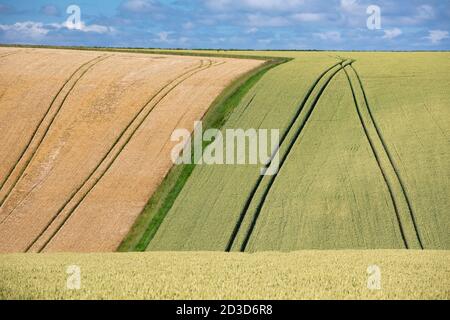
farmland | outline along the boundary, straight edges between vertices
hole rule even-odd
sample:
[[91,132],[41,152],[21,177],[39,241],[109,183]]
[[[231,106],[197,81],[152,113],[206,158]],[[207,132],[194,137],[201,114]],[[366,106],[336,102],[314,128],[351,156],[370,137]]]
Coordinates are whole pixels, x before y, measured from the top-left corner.
[[200,120],[214,100],[234,79],[262,64],[259,60],[246,60],[107,53],[36,49],[16,49],[14,54],[9,54],[10,48],[0,61],[2,99],[0,103],[0,153],[7,156],[1,158],[0,223],[0,252],[83,251],[114,251],[127,233],[144,206],[172,165],[170,154],[172,146],[170,135],[176,127],[190,128],[195,120]]
[[[13,298],[238,299],[359,299],[449,299],[450,195],[450,97],[449,52],[305,52],[113,50],[73,50],[26,48],[0,48],[0,97],[0,253],[30,252],[26,255],[14,254],[0,255],[0,298]],[[260,176],[261,165],[185,165],[172,167],[170,134],[176,128],[190,128],[198,119],[217,129],[279,129],[281,138],[279,150],[280,170],[275,176]],[[67,291],[65,285],[68,265],[80,265],[83,276],[82,291]],[[383,273],[382,291],[368,291],[366,270],[369,265],[379,265]],[[275,58],[284,61],[240,81],[236,80]],[[138,253],[107,253],[117,251],[147,251]],[[90,252],[94,254],[52,253],[56,252]]]
[[[150,253],[94,254],[61,254],[23,255],[18,254],[2,256],[0,260],[0,299],[449,299],[450,260],[449,253],[436,251],[325,251],[321,252],[307,251],[288,253],[229,254],[223,253]],[[80,267],[81,285],[80,290],[70,290],[66,287],[67,269],[71,264]],[[381,290],[369,290],[367,267],[375,264],[381,269]]]
[[[448,90],[450,79],[445,71],[449,66],[449,53],[342,53],[338,55],[330,53],[292,53],[293,60],[268,73],[247,96],[227,123],[225,128],[280,128],[284,133],[279,153],[283,161],[279,175],[260,178],[257,166],[198,166],[175,202],[147,250],[166,251],[290,251],[311,249],[450,249],[449,191],[450,153],[448,135],[450,94]],[[250,97],[254,100],[247,106]]]

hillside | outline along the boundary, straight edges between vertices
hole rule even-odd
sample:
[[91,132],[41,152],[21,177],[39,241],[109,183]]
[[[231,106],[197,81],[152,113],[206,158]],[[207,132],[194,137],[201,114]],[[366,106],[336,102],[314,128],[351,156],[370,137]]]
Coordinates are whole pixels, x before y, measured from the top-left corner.
[[172,165],[171,150],[175,143],[169,140],[172,132],[179,127],[192,129],[194,121],[201,119],[218,95],[239,76],[261,65],[264,61],[217,58],[206,58],[85,51],[37,49],[20,49],[0,48],[0,52],[6,51],[0,59],[0,153],[4,155],[0,159],[0,252],[115,251]]
[[449,140],[450,93],[448,89],[450,81],[447,71],[450,59],[448,53],[340,53],[312,52],[282,53],[293,60],[268,72],[243,100],[224,128],[279,128],[282,132],[282,142],[279,153],[283,161],[279,175],[260,178],[258,166],[197,166],[149,246],[147,250],[220,251],[249,251],[323,249],[450,249],[449,188],[450,157]]

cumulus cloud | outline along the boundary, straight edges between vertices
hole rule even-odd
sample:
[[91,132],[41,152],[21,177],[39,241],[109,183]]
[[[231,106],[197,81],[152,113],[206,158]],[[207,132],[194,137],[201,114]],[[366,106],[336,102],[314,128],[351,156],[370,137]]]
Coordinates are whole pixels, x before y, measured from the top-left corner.
[[298,24],[304,22],[306,23],[311,22],[317,22],[323,20],[324,18],[323,14],[311,13],[301,13],[289,15],[273,15],[262,13],[250,13],[244,16],[247,25],[253,28],[281,27],[294,26]]
[[361,7],[357,0],[340,0],[340,8],[344,11],[350,13],[354,13],[360,11],[361,11]]
[[394,29],[388,29],[384,30],[384,34],[383,38],[385,39],[389,39],[390,40],[398,37],[399,36],[403,33],[401,29],[397,28],[392,28]]
[[139,14],[146,14],[159,12],[161,6],[159,2],[155,0],[127,0],[122,2],[119,8],[119,10],[126,13]]
[[298,9],[303,5],[304,1],[302,0],[286,0],[282,1],[278,0],[204,0],[207,7],[215,11],[232,11],[237,8],[241,9],[245,9],[253,11],[290,11]]
[[431,43],[436,44],[440,43],[443,40],[449,38],[449,33],[448,31],[438,30],[431,30],[430,32],[429,30],[429,35],[425,38],[431,41]]
[[169,32],[163,31],[164,32],[157,33],[158,39],[157,39],[158,41],[167,43],[170,42],[169,37],[173,32]]
[[367,12],[368,5],[363,5],[356,0],[340,0],[338,10],[335,10],[339,16],[339,20],[334,20],[339,22],[340,24],[345,26],[348,28],[356,28],[366,26]]
[[12,38],[16,37],[19,38],[24,37],[28,37],[32,39],[38,39],[43,37],[48,34],[50,30],[46,28],[43,23],[30,21],[26,21],[24,22],[18,22],[12,25],[8,25],[0,24],[0,30],[6,33],[7,37]]
[[[448,24],[449,13],[447,6],[438,0],[418,1],[364,0],[199,0],[189,2],[177,0],[135,0],[103,1],[96,6],[83,6],[83,13],[88,14],[89,20],[79,24],[77,28],[70,24],[63,22],[66,16],[62,6],[58,1],[41,0],[36,10],[30,10],[23,1],[0,1],[0,33],[0,43],[30,43],[95,45],[183,47],[185,43],[193,47],[278,49],[292,49],[302,46],[306,49],[415,49],[449,49],[450,42]],[[367,16],[366,9],[369,4],[376,4],[381,7],[384,30],[369,32],[366,27]],[[53,5],[39,6],[51,2]],[[387,41],[392,38],[399,41]]]
[[63,29],[74,30],[84,32],[89,32],[102,34],[115,32],[115,28],[96,24],[86,25],[85,22],[81,21],[79,23],[75,24],[67,22],[65,22],[61,24],[56,23],[50,24],[48,25],[56,29]]
[[[27,21],[23,22],[19,22],[12,24],[0,24],[0,30],[7,39],[18,40],[18,41],[30,39],[31,40],[39,40],[43,39],[52,32],[60,30],[75,30],[74,26],[69,24],[66,22],[61,24],[57,23],[45,24],[41,22]],[[115,32],[115,29],[111,27],[93,24],[91,25],[86,25],[83,21],[77,26],[76,31],[87,33],[94,33],[103,34]]]

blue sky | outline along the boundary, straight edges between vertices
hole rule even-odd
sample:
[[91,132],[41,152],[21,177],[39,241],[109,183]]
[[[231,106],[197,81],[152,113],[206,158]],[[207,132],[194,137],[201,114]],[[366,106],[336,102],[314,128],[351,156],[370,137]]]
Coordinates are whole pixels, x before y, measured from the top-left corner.
[[[0,43],[67,45],[178,48],[253,49],[300,49],[367,50],[450,50],[450,0],[326,0],[152,0],[0,0]],[[366,11],[372,4],[380,9],[381,27],[375,29],[367,27],[367,20],[374,21]],[[68,20],[67,8],[73,4],[80,8],[81,21]]]

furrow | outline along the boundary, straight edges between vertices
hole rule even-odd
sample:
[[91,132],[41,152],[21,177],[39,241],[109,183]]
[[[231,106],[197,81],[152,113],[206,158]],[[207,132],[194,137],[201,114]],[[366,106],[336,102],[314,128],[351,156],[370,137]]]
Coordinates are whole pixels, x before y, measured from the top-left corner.
[[[0,207],[1,207],[22,177],[26,169],[34,157],[48,133],[55,119],[59,113],[68,97],[82,77],[97,64],[109,57],[107,56],[100,56],[87,62],[79,67],[66,81],[53,98],[48,108],[28,141],[19,158],[12,169],[8,173],[1,183],[0,188]],[[0,223],[1,224],[9,215],[9,213]]]
[[[297,123],[298,128],[280,161],[279,171],[282,168],[293,146],[301,133],[321,96],[328,85],[334,77],[343,67],[343,60],[324,71],[313,84],[310,88],[299,108],[295,116],[292,120],[287,129],[280,140],[279,148],[275,151],[267,167],[270,168],[276,155],[280,153],[286,139]],[[244,207],[237,225],[228,244],[227,251],[231,251],[234,247],[238,246],[236,242],[239,233],[243,226],[242,225],[245,218],[258,190],[259,190],[265,176],[261,175],[255,185]],[[263,192],[263,194],[258,203],[257,207],[250,224],[249,229],[245,232],[245,236],[243,242],[239,247],[241,252],[245,251],[259,216],[261,210],[273,184],[275,181],[278,173],[269,178],[269,183]],[[312,94],[326,75],[338,66],[340,67],[331,74],[314,98],[312,98]],[[306,112],[306,115],[302,122],[300,117],[311,98],[313,99],[311,106]]]
[[[424,249],[423,243],[420,235],[411,202],[407,194],[405,186],[398,169],[384,139],[379,126],[373,115],[361,78],[354,67],[350,65],[350,68],[354,73],[364,101],[363,105],[365,106],[364,111],[368,114],[366,116],[362,113],[361,106],[358,102],[351,79],[347,71],[345,71],[352,90],[359,117],[374,154],[389,190],[396,213],[405,247],[409,249],[418,247]],[[372,135],[369,134],[368,126],[372,127]],[[406,231],[413,230],[414,236],[409,232]],[[378,149],[375,144],[375,138],[377,141]]]
[[[252,189],[240,214],[238,221],[233,230],[232,234],[228,243],[226,247],[226,252],[231,252],[232,248],[245,217],[247,212],[260,185],[264,177],[263,175],[260,175],[254,185]],[[342,61],[334,65],[329,68],[322,73],[315,81],[309,89],[298,109],[287,128],[284,132],[281,138],[279,147],[282,145],[292,127],[304,108],[313,91],[322,78],[331,70],[339,65]],[[271,158],[268,164],[269,167],[279,149],[278,149]],[[254,98],[253,96],[252,102]]]

